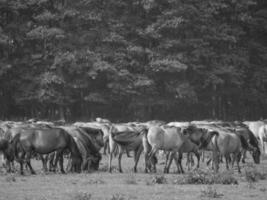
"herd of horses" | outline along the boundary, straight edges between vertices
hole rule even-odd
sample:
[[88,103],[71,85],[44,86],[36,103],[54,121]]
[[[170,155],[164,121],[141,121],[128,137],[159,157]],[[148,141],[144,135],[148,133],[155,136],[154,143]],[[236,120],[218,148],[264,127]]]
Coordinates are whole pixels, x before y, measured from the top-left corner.
[[[256,164],[260,163],[261,154],[264,154],[266,150],[265,145],[267,141],[267,126],[264,121],[229,122],[219,121],[208,121],[174,122],[166,123],[162,121],[154,120],[146,122],[112,123],[106,119],[97,118],[95,122],[78,122],[71,124],[59,124],[43,121],[27,121],[23,122],[5,121],[0,121],[0,151],[2,158],[2,166],[6,168],[7,172],[14,172],[15,168],[14,161],[18,162],[20,166],[20,173],[24,175],[24,169],[25,165],[32,174],[36,174],[31,164],[31,159],[41,159],[44,171],[55,171],[59,168],[63,174],[66,170],[72,172],[76,172],[98,170],[101,159],[103,154],[109,154],[109,172],[112,172],[112,159],[117,155],[119,172],[122,172],[121,160],[124,152],[131,158],[130,152],[134,152],[133,156],[134,162],[133,170],[137,173],[137,167],[141,154],[144,153],[145,165],[145,172],[156,172],[158,151],[162,151],[166,157],[164,172],[168,173],[173,160],[175,160],[178,172],[185,173],[182,164],[183,153],[187,153],[187,165],[190,166],[194,162],[193,155],[197,157],[197,163],[196,167],[199,167],[200,157],[204,155],[204,152],[210,152],[207,163],[212,162],[212,167],[217,173],[220,164],[224,158],[227,170],[230,163],[233,169],[235,162],[237,165],[238,172],[240,172],[240,161],[245,162],[246,156],[246,152],[250,152],[253,159]],[[67,160],[67,166],[64,167],[64,160]]]

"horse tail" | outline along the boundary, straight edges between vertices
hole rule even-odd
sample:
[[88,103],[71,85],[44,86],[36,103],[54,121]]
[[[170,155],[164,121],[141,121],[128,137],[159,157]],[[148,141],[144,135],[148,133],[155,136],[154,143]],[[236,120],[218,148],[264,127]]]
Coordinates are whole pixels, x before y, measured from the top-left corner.
[[199,149],[204,148],[208,147],[207,146],[210,142],[213,137],[213,136],[217,136],[220,134],[216,131],[211,131],[206,139],[206,140],[203,141],[201,145],[200,143]]
[[20,138],[20,134],[19,134],[15,135],[15,136],[11,141],[10,143],[12,147],[15,158],[18,158],[19,157],[18,152],[18,146]]
[[215,144],[215,149],[218,153],[219,151],[220,153],[218,143],[217,139],[218,139],[219,134],[217,131],[218,134],[215,135],[214,146]]

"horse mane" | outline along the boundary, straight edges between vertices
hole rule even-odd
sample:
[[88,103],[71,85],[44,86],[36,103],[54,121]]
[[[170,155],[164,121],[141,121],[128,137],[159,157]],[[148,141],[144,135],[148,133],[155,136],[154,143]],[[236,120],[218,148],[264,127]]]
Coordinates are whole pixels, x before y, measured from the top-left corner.
[[68,132],[63,129],[60,129],[65,132],[66,135],[68,135],[70,142],[69,149],[71,153],[71,156],[80,157],[78,158],[82,159],[82,157],[80,153],[79,149],[74,139]]
[[141,134],[141,132],[129,131],[121,131],[123,132],[112,133],[112,137],[114,141],[121,145],[128,145],[134,142],[134,140],[140,136]]
[[249,141],[252,146],[256,148],[257,148],[258,151],[260,151],[259,146],[258,140],[257,139],[253,133],[248,129],[247,129],[249,137]]
[[[91,151],[95,152],[94,153],[98,152],[98,150],[93,141],[94,140],[92,136],[85,131],[84,129],[78,128],[77,129],[78,131],[81,135],[82,136],[87,138],[88,140],[86,141],[90,143],[86,146],[89,146]],[[84,138],[82,138],[79,136],[76,137],[82,141],[84,141]]]
[[203,140],[202,143],[199,148],[206,148],[208,144],[209,144],[211,140],[214,135],[217,136],[220,134],[216,131],[212,131],[207,133],[209,133],[209,134],[206,140]]
[[249,148],[249,144],[248,143],[244,137],[243,135],[239,134],[238,135],[240,139],[241,143],[243,149],[248,149]]

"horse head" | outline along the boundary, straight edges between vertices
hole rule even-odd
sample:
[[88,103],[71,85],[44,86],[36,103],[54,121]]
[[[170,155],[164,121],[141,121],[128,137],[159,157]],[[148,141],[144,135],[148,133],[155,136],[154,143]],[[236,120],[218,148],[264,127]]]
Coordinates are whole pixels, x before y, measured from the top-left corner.
[[261,153],[260,149],[256,147],[252,147],[252,155],[253,159],[256,164],[260,164],[260,157]]

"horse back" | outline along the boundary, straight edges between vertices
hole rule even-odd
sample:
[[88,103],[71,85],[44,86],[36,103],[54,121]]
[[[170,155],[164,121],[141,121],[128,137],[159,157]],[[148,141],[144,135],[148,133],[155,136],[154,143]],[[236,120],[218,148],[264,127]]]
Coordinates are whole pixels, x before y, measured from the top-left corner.
[[183,136],[179,128],[173,127],[152,127],[150,128],[149,128],[147,136],[149,142],[151,146],[155,146],[160,149],[168,150],[180,148],[184,142],[185,140],[185,136]]
[[242,147],[241,140],[237,134],[226,132],[220,132],[218,137],[217,138],[217,146],[220,152],[225,155],[225,154],[232,153],[237,152],[235,151],[240,151]]
[[68,148],[69,145],[71,141],[70,142],[70,137],[71,137],[67,132],[62,129],[58,128],[54,128],[50,129],[22,129],[20,133],[19,134],[19,141],[24,148],[27,149],[33,149],[38,153],[44,154],[52,152],[58,149],[63,149]]

